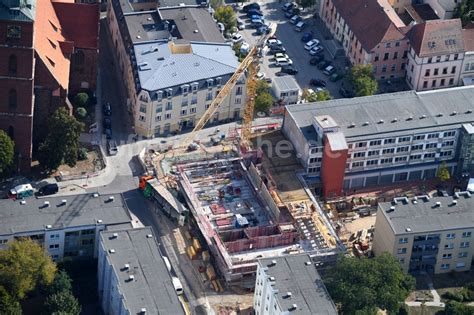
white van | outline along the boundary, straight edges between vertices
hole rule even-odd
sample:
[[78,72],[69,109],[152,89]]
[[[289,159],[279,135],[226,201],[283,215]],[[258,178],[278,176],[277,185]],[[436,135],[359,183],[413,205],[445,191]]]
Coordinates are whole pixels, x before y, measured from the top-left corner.
[[303,22],[301,21],[297,23],[295,27],[295,29],[297,32],[301,32],[304,28],[307,25]]
[[474,178],[470,178],[468,183],[467,188],[466,190],[471,193],[474,193]]
[[275,61],[275,66],[279,67],[284,66],[290,65],[292,64],[292,60],[291,59],[283,58],[276,58]]
[[163,256],[162,256],[166,266],[169,272],[171,272],[171,264],[168,258],[169,257]]
[[183,293],[183,288],[181,283],[178,277],[172,277],[172,279],[173,285],[178,295],[182,295]]

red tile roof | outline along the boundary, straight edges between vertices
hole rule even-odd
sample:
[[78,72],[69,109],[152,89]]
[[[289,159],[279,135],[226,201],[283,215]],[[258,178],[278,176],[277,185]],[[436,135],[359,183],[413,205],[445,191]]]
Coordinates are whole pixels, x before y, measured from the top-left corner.
[[365,50],[369,52],[379,44],[385,41],[392,41],[401,40],[405,38],[404,34],[399,29],[405,25],[390,6],[386,0],[362,0],[358,1],[352,0],[331,0],[341,16],[360,42]]
[[474,28],[470,28],[466,29],[463,29],[463,38],[465,51],[474,52]]
[[430,20],[420,24],[416,24],[407,31],[407,35],[414,50],[418,56],[423,57],[455,53],[460,53],[464,51],[463,37],[461,23],[460,19],[452,19],[450,20]]
[[74,46],[78,48],[98,49],[99,25],[100,12],[99,9],[99,4],[87,4],[64,2],[68,0],[54,0],[53,5],[67,39],[74,42]]

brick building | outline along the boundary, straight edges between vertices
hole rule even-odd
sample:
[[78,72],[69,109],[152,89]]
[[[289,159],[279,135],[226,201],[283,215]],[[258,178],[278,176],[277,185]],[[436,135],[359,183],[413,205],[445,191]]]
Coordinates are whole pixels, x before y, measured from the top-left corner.
[[[68,99],[71,78],[73,90],[83,85],[85,81],[90,88],[95,88],[96,64],[98,52],[98,29],[99,9],[98,5],[79,4],[49,0],[40,1],[0,0],[0,128],[8,132],[15,142],[18,170],[27,172],[31,165],[33,146],[43,140],[47,130],[47,118],[59,107],[73,108]],[[71,56],[76,60],[81,51],[84,51],[84,63],[90,64],[90,67],[81,71],[75,63],[71,73]],[[72,30],[77,27],[80,32]],[[72,11],[74,18],[70,17]]]

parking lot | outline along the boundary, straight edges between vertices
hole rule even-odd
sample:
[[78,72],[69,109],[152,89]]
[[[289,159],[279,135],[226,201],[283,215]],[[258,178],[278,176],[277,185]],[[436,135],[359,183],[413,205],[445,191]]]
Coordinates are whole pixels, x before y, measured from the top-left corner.
[[[301,88],[314,88],[309,85],[310,79],[321,79],[327,82],[326,88],[334,98],[341,98],[339,90],[343,81],[331,82],[328,76],[324,74],[316,65],[310,65],[311,56],[308,51],[304,49],[305,42],[300,40],[306,32],[312,33],[312,37],[321,40],[325,39],[324,30],[318,21],[314,18],[312,13],[307,12],[300,15],[307,26],[300,32],[295,31],[295,25],[291,23],[289,19],[285,17],[285,13],[281,8],[284,2],[259,1],[260,6],[266,23],[275,23],[277,28],[275,34],[286,49],[286,53],[293,62],[294,67],[299,71],[294,76]],[[249,20],[244,12],[240,11],[236,13],[239,19],[245,22],[245,29],[240,31],[245,41],[251,45],[255,44],[259,36],[254,28],[251,27]],[[264,55],[260,70],[268,78],[274,78],[279,71],[280,73],[280,67],[274,66],[273,54],[268,53]],[[346,58],[340,58],[333,60],[325,48],[324,53],[324,58],[329,61],[336,68],[338,73],[343,73],[347,72],[346,63]],[[323,47],[325,45],[320,43]]]

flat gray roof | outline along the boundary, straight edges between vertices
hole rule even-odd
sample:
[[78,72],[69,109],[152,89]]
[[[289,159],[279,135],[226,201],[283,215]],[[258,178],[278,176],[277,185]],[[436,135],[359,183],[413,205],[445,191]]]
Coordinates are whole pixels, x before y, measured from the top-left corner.
[[0,0],[0,20],[21,21],[31,22],[35,20],[36,10],[36,0]]
[[156,40],[166,39],[170,36],[170,32],[166,29],[157,11],[153,11],[141,12],[136,12],[132,14],[128,14],[124,15],[125,22],[127,26],[132,42],[135,43],[151,41]]
[[[131,219],[127,206],[121,194],[101,195],[96,198],[91,194],[83,194],[81,195],[54,197],[49,197],[38,199],[33,197],[25,199],[26,204],[22,205],[19,200],[4,199],[0,200],[0,235],[6,235],[36,231],[44,231],[47,225],[53,226],[50,230],[99,224],[110,225],[129,223]],[[49,207],[45,207],[45,200],[50,203]],[[114,201],[108,201],[113,195]],[[63,204],[62,200],[67,200],[66,204]],[[102,223],[98,223],[97,220],[102,220]]]
[[[313,263],[306,265],[306,262],[311,261],[310,255],[305,254],[299,255],[290,255],[264,259],[259,259],[259,264],[263,267],[267,267],[266,275],[276,278],[273,286],[278,292],[276,295],[278,302],[283,312],[291,309],[293,304],[297,304],[297,310],[291,311],[297,314],[313,314],[336,315],[337,313],[335,306],[325,287],[323,282]],[[286,297],[286,292],[291,292],[291,297]],[[276,261],[276,265],[272,265],[272,261]]]
[[277,85],[281,92],[282,91],[286,91],[290,90],[291,91],[295,90],[299,90],[300,88],[295,79],[291,76],[282,76],[280,77],[276,77],[272,79],[276,87]]
[[405,133],[427,132],[440,129],[449,126],[458,128],[465,123],[470,123],[474,121],[474,86],[468,86],[423,92],[412,91],[377,95],[365,97],[359,97],[348,99],[337,99],[328,101],[286,106],[288,115],[292,117],[308,141],[316,140],[316,134],[311,124],[314,116],[329,115],[337,122],[346,138],[355,138],[360,137],[365,139],[387,133],[391,135],[395,132]]
[[[407,199],[399,198],[397,203],[391,202],[380,203],[379,208],[390,224],[395,234],[427,233],[437,231],[470,228],[474,228],[474,196],[467,196],[467,193],[461,193],[458,198],[454,197],[435,197],[427,199],[418,197],[415,203],[413,198]],[[442,206],[437,206],[435,202],[440,202]],[[456,199],[456,205],[452,202]],[[393,212],[390,207],[394,207]]]
[[[172,280],[158,247],[158,244],[150,227],[131,229],[116,231],[101,232],[100,241],[107,253],[106,253],[108,260],[112,265],[118,280],[118,290],[124,295],[124,304],[131,314],[140,314],[142,308],[145,308],[147,314],[170,314],[174,315],[185,314],[173,285]],[[134,281],[129,281],[129,275],[134,275]],[[125,264],[129,264],[129,270],[124,269]],[[112,249],[116,250],[113,254],[108,251]],[[117,233],[117,238],[113,237],[113,233]]]

